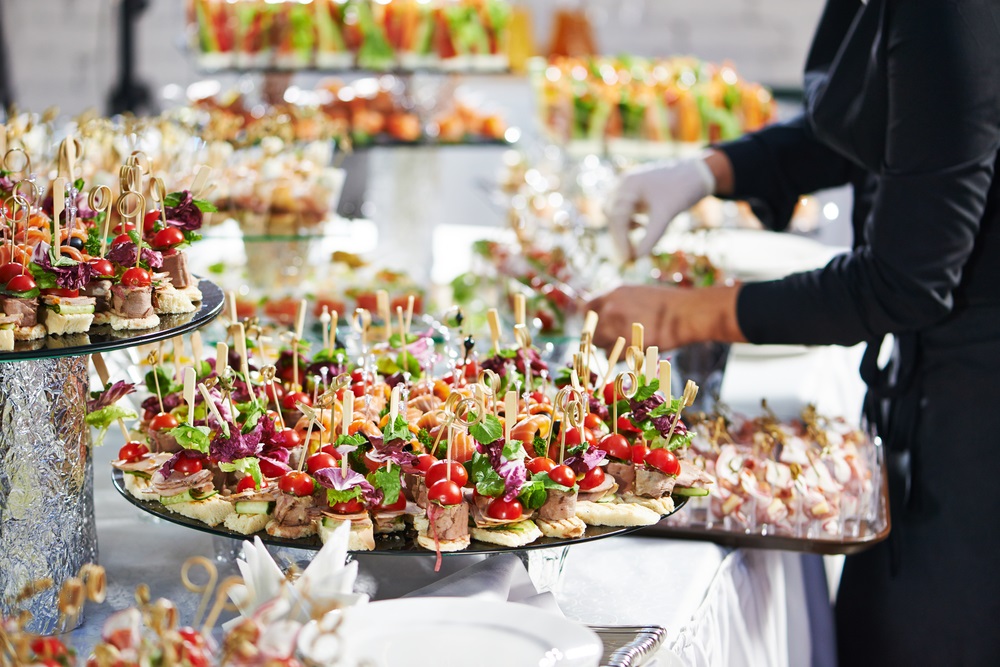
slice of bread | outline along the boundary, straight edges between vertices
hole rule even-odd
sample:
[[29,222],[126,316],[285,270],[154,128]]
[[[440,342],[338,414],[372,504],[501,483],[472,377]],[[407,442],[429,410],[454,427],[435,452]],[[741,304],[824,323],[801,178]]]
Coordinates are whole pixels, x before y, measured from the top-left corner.
[[93,314],[65,314],[59,313],[47,308],[45,310],[45,323],[47,330],[50,335],[76,334],[87,332],[90,328],[93,321]]
[[203,296],[197,285],[198,284],[192,284],[182,290],[177,290],[186,296],[192,303],[197,303],[203,301]]
[[586,525],[577,515],[569,518],[552,521],[548,521],[536,519],[535,523],[544,536],[566,539],[582,537],[586,530]]
[[264,530],[271,518],[268,514],[242,514],[234,512],[225,517],[224,526],[233,531],[245,535],[249,535]]
[[271,536],[292,539],[296,539],[316,535],[317,531],[315,522],[299,526],[284,526],[271,519],[265,526],[266,532]]
[[149,492],[151,481],[136,475],[128,474],[124,474],[123,479],[126,491],[135,497],[144,500],[150,500]]
[[627,503],[635,504],[649,509],[661,516],[671,513],[674,509],[674,504],[670,496],[666,496],[654,499],[630,494],[625,494],[622,499]]
[[128,330],[144,330],[157,327],[160,322],[159,318],[155,313],[145,318],[124,318],[113,312],[109,317],[109,322],[113,330],[117,331]]
[[14,329],[0,329],[0,351],[13,351],[14,347]]
[[337,528],[345,521],[350,521],[351,525],[348,544],[348,551],[370,551],[375,549],[373,526],[372,520],[366,517],[359,519],[339,519],[329,516],[325,516],[317,522],[320,539],[325,543]]
[[111,311],[105,311],[103,312],[95,313],[93,318],[92,326],[97,326],[109,324],[111,316]]
[[495,528],[484,528],[474,527],[470,528],[471,537],[477,541],[509,547],[520,547],[529,544],[542,537],[542,533],[536,524],[531,519]]
[[466,535],[460,538],[452,540],[440,540],[435,543],[434,537],[428,534],[429,526],[429,522],[425,516],[416,516],[412,522],[417,531],[417,544],[422,547],[431,551],[452,552],[465,550],[469,545],[471,541],[470,535]]
[[156,296],[156,301],[157,305],[156,312],[159,314],[180,314],[193,312],[198,309],[194,305],[189,297],[183,292],[170,288],[157,291]]
[[638,504],[619,502],[602,502],[578,501],[576,508],[576,513],[586,524],[596,526],[614,526],[618,527],[654,525],[660,521],[660,514],[645,506]]
[[373,514],[374,524],[374,530],[375,534],[390,534],[406,530],[406,525],[403,513],[391,513],[386,515],[378,514]]
[[47,335],[46,327],[42,324],[37,324],[31,327],[19,327],[14,330],[14,338],[18,341],[24,341],[39,340],[45,338]]
[[231,503],[216,495],[203,500],[163,505],[167,510],[202,522],[213,527],[223,522],[227,516],[233,512],[233,507]]

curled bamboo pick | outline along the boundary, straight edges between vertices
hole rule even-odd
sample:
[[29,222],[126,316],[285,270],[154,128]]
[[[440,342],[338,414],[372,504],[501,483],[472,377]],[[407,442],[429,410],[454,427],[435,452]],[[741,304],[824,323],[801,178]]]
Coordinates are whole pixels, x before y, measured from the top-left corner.
[[217,622],[219,617],[223,611],[238,611],[237,607],[229,601],[228,594],[233,587],[244,583],[242,578],[233,576],[224,580],[218,587],[215,597],[215,601],[202,626],[201,631],[202,635],[207,637]]
[[[192,627],[200,624],[218,582],[218,570],[212,562],[203,556],[193,556],[184,562],[181,569],[181,582],[187,590],[193,593],[202,595],[201,601],[192,622]],[[204,585],[195,584],[190,578],[191,570],[196,566],[201,567],[209,577]]]

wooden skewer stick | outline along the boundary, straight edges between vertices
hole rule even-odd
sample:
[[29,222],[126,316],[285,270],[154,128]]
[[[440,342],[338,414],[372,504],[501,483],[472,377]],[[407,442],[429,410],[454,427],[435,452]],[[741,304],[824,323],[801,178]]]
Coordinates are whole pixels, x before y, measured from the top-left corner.
[[614,371],[614,369],[618,362],[626,342],[624,337],[618,337],[613,347],[608,359],[608,367],[601,382],[601,389],[608,384]]
[[237,306],[236,295],[234,291],[231,290],[226,293],[227,310],[230,323],[235,323],[238,321]]
[[[343,405],[342,432],[345,436],[350,434],[350,426],[353,420],[353,412],[355,396],[351,390],[346,390],[344,396]],[[348,467],[348,457],[346,454],[342,456],[342,472],[346,474]]]
[[202,165],[198,169],[191,187],[192,196],[195,198],[199,198],[207,184],[212,174],[212,169],[206,165]]
[[400,384],[396,384],[392,390],[390,400],[389,423],[392,424],[394,423],[399,414],[399,404],[401,396],[401,390],[402,388]]
[[53,200],[53,214],[52,221],[53,227],[52,246],[56,259],[61,258],[61,240],[60,219],[65,208],[65,200],[66,178],[56,178],[53,182],[51,187]]
[[397,306],[396,311],[399,327],[401,339],[401,349],[405,350],[407,346],[407,335],[405,323],[404,312],[402,306]]
[[203,398],[209,411],[213,414],[220,424],[225,436],[228,438],[230,437],[230,432],[228,424],[223,418],[210,394],[209,395],[208,390],[203,383],[199,383],[197,387]]
[[667,360],[659,361],[659,383],[661,391],[666,400],[668,406],[672,400],[671,395],[671,363]]
[[339,319],[339,314],[337,310],[333,310],[330,316],[329,331],[328,340],[329,338],[329,345],[328,350],[332,351],[336,344],[336,336],[337,326]]
[[[160,413],[164,413],[165,411],[157,372],[161,358],[159,350],[150,352],[148,357],[149,363],[152,365],[155,389],[160,409]],[[162,350],[162,343],[160,347]]]
[[385,329],[385,340],[388,341],[391,333],[392,320],[388,292],[385,290],[378,290],[376,293],[376,300],[378,313]]
[[498,353],[500,352],[501,336],[501,326],[498,312],[496,308],[490,308],[487,312],[487,317],[490,329],[491,338],[494,352]]
[[[258,400],[257,394],[251,382],[248,354],[246,343],[246,335],[243,323],[236,323],[233,327],[233,334],[237,353],[240,357],[241,371],[249,393],[254,400]],[[265,393],[263,401],[265,407],[267,402]]]
[[[106,388],[109,383],[109,372],[101,354],[95,353],[91,355],[91,359],[102,385]],[[127,443],[130,439],[130,435],[127,427],[123,419],[119,418],[117,422]]]
[[112,200],[111,190],[107,186],[101,185],[93,187],[88,197],[88,206],[99,215],[103,213],[105,217],[104,220],[101,238],[100,257],[104,258],[107,248],[107,240],[110,228],[111,217],[112,217],[110,208]]
[[642,324],[638,323],[632,323],[632,346],[637,347],[640,351],[645,349],[644,342],[644,328]]
[[686,407],[692,405],[698,392],[698,385],[689,379],[685,385],[685,387],[675,419],[672,422],[671,427],[666,438],[667,445],[669,445],[675,430],[680,421],[682,410]]
[[298,307],[295,326],[295,337],[297,340],[301,340],[303,336],[304,326],[307,308],[307,302],[305,299],[301,299]]
[[215,369],[216,375],[221,376],[225,374],[225,371],[228,367],[228,359],[229,349],[227,343],[223,342],[219,342],[216,346],[216,360]]
[[590,309],[585,316],[582,333],[587,334],[589,333],[592,339],[595,332],[599,317],[596,311]]
[[513,390],[509,390],[505,396],[505,441],[510,441],[513,427],[517,419],[518,409],[517,410],[518,397],[517,392]]
[[4,123],[0,123],[0,157],[4,156],[7,151],[7,129]]
[[411,329],[415,303],[415,296],[411,294],[407,298],[407,303],[405,325],[405,336],[409,336]]
[[513,295],[514,316],[516,325],[526,325],[526,299],[525,294],[517,293]]
[[196,369],[200,367],[200,363],[202,360],[203,346],[200,332],[196,331],[190,335],[190,341],[193,358],[193,364]]
[[647,382],[651,381],[657,368],[658,370],[659,352],[657,346],[650,346],[646,351],[645,361],[643,367],[647,376]]
[[196,375],[194,368],[189,367],[184,369],[183,390],[183,394],[184,400],[188,407],[187,422],[188,426],[193,426],[195,409],[195,397]]
[[182,335],[177,335],[172,340],[172,346],[174,369],[174,377],[175,381],[179,381],[182,378],[184,366],[182,362],[183,357],[184,343]]

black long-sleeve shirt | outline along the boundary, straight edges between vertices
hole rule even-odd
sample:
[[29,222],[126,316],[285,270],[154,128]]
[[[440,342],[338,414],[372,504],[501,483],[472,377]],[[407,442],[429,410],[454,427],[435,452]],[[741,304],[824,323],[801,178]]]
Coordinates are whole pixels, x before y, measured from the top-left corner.
[[748,340],[761,343],[850,344],[930,327],[970,304],[1000,302],[1000,179],[994,178],[1000,142],[1000,3],[995,0],[872,0],[865,6],[857,0],[829,0],[814,40],[806,67],[806,114],[720,147],[733,162],[735,198],[749,199],[771,228],[784,229],[800,194],[847,183],[855,185],[855,248],[819,270],[743,287],[738,302],[738,321]]

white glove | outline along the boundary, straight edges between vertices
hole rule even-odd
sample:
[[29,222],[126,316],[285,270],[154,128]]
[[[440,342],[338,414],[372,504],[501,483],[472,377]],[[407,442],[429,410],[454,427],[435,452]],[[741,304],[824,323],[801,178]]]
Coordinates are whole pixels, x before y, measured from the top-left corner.
[[[649,255],[672,219],[715,191],[716,181],[703,156],[679,160],[653,163],[629,171],[622,175],[609,201],[607,212],[609,231],[620,257],[627,261]],[[641,204],[644,208],[649,220],[644,235],[633,248],[629,235],[633,218]]]

